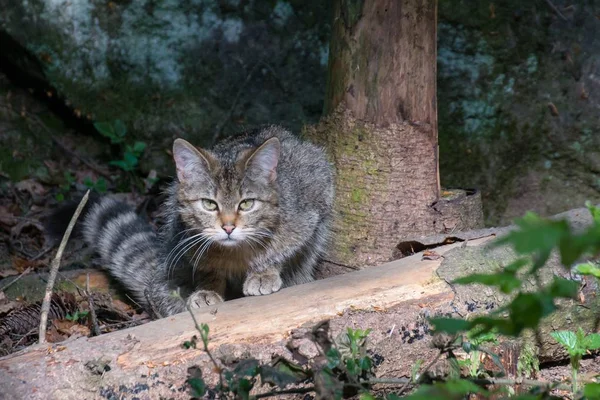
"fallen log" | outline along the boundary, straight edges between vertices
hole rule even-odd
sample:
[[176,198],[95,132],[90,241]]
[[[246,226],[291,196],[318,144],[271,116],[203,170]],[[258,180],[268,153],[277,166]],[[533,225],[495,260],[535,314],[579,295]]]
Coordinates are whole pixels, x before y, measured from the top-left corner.
[[[302,339],[311,326],[324,319],[331,319],[332,334],[336,334],[348,327],[372,329],[369,347],[381,362],[376,371],[377,375],[391,377],[410,376],[410,370],[417,359],[430,360],[437,353],[432,347],[426,317],[435,313],[484,312],[489,302],[500,305],[504,300],[495,291],[454,286],[449,283],[455,276],[478,271],[489,271],[514,260],[516,256],[509,248],[501,247],[491,250],[486,245],[511,227],[485,231],[486,237],[475,237],[470,234],[456,237],[456,241],[436,248],[426,256],[420,253],[382,265],[289,288],[268,296],[244,298],[194,311],[195,319],[210,326],[210,347],[214,355],[226,365],[249,356],[268,362],[275,353],[287,358],[310,359],[317,355],[314,346]],[[63,399],[136,397],[139,393],[152,398],[189,398],[184,385],[187,367],[198,364],[208,373],[211,369],[207,356],[200,350],[184,349],[182,343],[198,333],[189,314],[183,313],[136,327],[92,338],[81,338],[53,345],[36,346],[0,359],[0,398]],[[600,292],[596,284],[589,284],[583,303],[567,302],[549,323],[550,330],[565,329],[581,326],[588,331],[597,329]],[[557,350],[555,342],[540,343],[536,355],[544,361],[563,361],[565,354]],[[544,269],[543,277],[565,272],[554,257]],[[569,216],[584,224],[589,223],[586,210],[574,210]]]

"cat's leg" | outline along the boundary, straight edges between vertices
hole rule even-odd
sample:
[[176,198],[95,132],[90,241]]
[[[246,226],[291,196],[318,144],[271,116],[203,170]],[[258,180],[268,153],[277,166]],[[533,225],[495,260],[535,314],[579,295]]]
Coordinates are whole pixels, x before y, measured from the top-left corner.
[[199,308],[209,306],[223,302],[226,288],[226,276],[219,274],[202,274],[195,276],[200,282],[195,291],[186,300],[188,305],[192,308]]
[[314,281],[314,270],[327,250],[329,238],[329,219],[320,220],[316,213],[304,219],[305,225],[303,232],[310,231],[310,226],[314,227],[313,233],[302,238],[299,234],[293,241],[294,235],[290,235],[284,240],[278,241],[252,263],[243,286],[243,293],[247,296],[262,295],[276,292],[283,287]]

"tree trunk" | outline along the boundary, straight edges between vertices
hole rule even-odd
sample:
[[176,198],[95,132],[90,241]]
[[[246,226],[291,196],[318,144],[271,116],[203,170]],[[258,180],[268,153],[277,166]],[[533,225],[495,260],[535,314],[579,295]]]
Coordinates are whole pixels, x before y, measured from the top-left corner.
[[394,247],[404,238],[441,232],[436,223],[437,212],[431,207],[438,200],[440,193],[438,161],[436,94],[436,0],[375,0],[367,2],[347,0],[336,0],[334,10],[334,20],[330,51],[328,83],[323,121],[308,134],[328,148],[337,169],[337,215],[335,243],[333,258],[340,263],[353,266],[372,265],[390,260]]

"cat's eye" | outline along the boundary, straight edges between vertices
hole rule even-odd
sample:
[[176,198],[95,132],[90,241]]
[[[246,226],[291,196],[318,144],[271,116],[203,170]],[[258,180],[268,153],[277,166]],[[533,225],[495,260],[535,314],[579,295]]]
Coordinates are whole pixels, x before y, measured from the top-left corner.
[[211,200],[207,199],[202,199],[202,207],[208,211],[215,211],[219,208],[218,207],[217,203]]
[[239,210],[244,211],[248,211],[252,209],[255,203],[255,200],[251,199],[245,199],[239,203]]

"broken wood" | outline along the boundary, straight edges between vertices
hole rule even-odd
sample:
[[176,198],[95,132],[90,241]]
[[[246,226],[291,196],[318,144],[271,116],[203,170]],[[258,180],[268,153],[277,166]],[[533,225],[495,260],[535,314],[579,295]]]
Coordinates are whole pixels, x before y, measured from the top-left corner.
[[[456,276],[472,272],[489,271],[499,265],[506,265],[516,257],[509,248],[501,247],[491,251],[487,246],[496,235],[505,233],[507,228],[497,230],[487,230],[488,236],[467,239],[438,247],[433,250],[439,257],[425,257],[420,253],[382,265],[286,289],[268,296],[243,298],[193,311],[198,321],[210,325],[210,350],[222,364],[229,365],[243,358],[254,357],[267,363],[275,353],[287,358],[310,359],[316,355],[314,348],[303,339],[312,326],[323,319],[330,319],[332,335],[349,328],[372,328],[369,347],[382,361],[376,371],[378,377],[407,377],[417,358],[429,362],[437,353],[431,346],[427,317],[436,314],[463,312],[486,312],[487,303],[501,304],[505,300],[495,291],[464,286],[452,286],[449,282]],[[188,398],[188,394],[171,388],[183,387],[187,369],[191,365],[200,365],[208,379],[211,368],[206,355],[200,350],[183,349],[182,343],[198,333],[189,314],[184,313],[140,326],[92,338],[83,338],[50,346],[36,346],[0,359],[0,384],[7,398],[45,398],[76,399],[97,397],[100,390],[113,390],[117,397],[139,389],[153,397]],[[546,321],[547,331],[583,326],[586,331],[597,329],[600,293],[597,284],[590,281],[586,287],[585,302],[562,302],[560,311]],[[536,343],[535,357],[545,361],[561,361],[566,357],[549,338],[547,342]],[[551,277],[562,268],[554,257],[544,271],[544,276]],[[99,363],[109,367],[100,374],[85,366]],[[575,215],[585,220],[586,210],[576,210]],[[516,348],[513,356],[518,358],[520,353]]]

